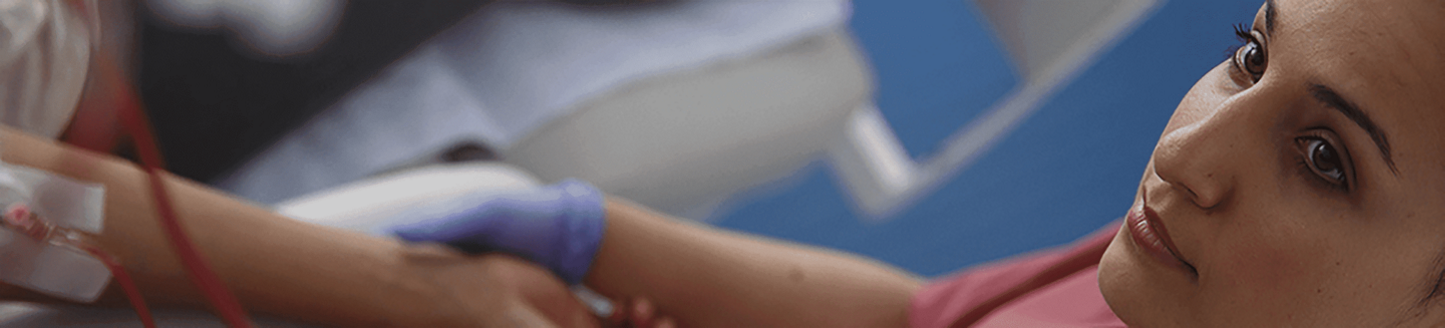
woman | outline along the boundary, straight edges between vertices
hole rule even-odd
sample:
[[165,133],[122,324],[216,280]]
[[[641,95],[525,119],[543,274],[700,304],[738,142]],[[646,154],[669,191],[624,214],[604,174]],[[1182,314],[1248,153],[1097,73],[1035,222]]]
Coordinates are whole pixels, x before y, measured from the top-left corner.
[[[964,322],[972,308],[947,306],[951,303],[981,305],[1006,292],[988,283],[1029,284],[1022,278],[1043,277],[1052,284],[1003,299],[977,322],[985,326],[1308,326],[1421,326],[1445,324],[1445,209],[1444,133],[1445,115],[1445,2],[1425,0],[1383,1],[1270,0],[1259,11],[1252,24],[1237,30],[1244,43],[1233,56],[1207,73],[1182,100],[1161,137],[1141,181],[1135,203],[1118,231],[1068,250],[981,269],[931,285],[880,264],[850,256],[682,224],[614,199],[606,204],[606,234],[585,277],[585,284],[613,298],[643,298],[634,319],[650,321],[653,307],[681,326],[942,326]],[[437,234],[451,225],[401,227],[398,234],[406,239],[457,242],[458,233]],[[1098,266],[1064,270],[1073,259],[1089,259],[1091,252]],[[503,217],[458,216],[446,220],[507,220]]]
[[[538,267],[507,256],[468,256],[441,248],[408,245],[386,239],[294,221],[180,178],[162,176],[179,221],[219,277],[250,313],[315,324],[352,327],[402,326],[407,327],[503,326],[561,324],[576,327],[595,326],[595,320],[561,283]],[[0,75],[6,78],[0,85],[0,144],[5,164],[33,167],[81,181],[105,185],[104,231],[80,238],[118,259],[151,306],[205,308],[200,289],[192,284],[161,227],[146,172],[129,162],[84,151],[46,139],[69,129],[73,134],[104,135],[103,127],[71,119],[71,110],[103,112],[124,99],[131,79],[111,64],[126,53],[119,37],[93,38],[89,31],[99,30],[95,20],[121,11],[97,9],[93,6],[126,6],[119,2],[37,0],[0,2]],[[0,299],[56,302],[61,300],[15,286],[0,283]],[[98,303],[117,307],[127,301],[114,278]],[[0,267],[28,268],[8,249],[1,249]],[[38,272],[36,280],[54,277]],[[15,181],[7,175],[4,188]],[[84,320],[66,317],[68,324]],[[15,244],[5,239],[0,248]],[[8,310],[3,320],[17,315]],[[27,238],[13,233],[6,238]]]

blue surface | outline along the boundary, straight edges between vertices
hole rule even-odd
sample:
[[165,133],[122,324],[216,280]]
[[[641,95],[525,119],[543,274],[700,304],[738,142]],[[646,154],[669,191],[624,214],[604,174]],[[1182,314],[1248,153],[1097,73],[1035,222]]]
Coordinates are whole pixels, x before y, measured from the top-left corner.
[[[1198,78],[1225,58],[1235,42],[1230,25],[1250,22],[1261,0],[1191,1],[1169,1],[1033,115],[968,169],[885,223],[863,223],[825,165],[810,167],[784,186],[744,196],[715,222],[718,226],[849,251],[873,257],[925,276],[936,276],[979,263],[1074,240],[1122,216],[1132,199],[1144,166],[1160,132],[1177,103]],[[879,84],[877,103],[909,152],[918,159],[936,150],[941,140],[1003,96],[1018,81],[970,3],[963,0],[898,3],[879,0],[857,0],[851,25],[876,68]]]
[[851,27],[873,64],[879,90],[876,101],[891,124],[904,147],[916,160],[937,150],[943,140],[961,126],[981,113],[1020,82],[1004,51],[997,43],[983,18],[968,1],[936,1],[906,5],[875,0],[871,1],[856,1]]

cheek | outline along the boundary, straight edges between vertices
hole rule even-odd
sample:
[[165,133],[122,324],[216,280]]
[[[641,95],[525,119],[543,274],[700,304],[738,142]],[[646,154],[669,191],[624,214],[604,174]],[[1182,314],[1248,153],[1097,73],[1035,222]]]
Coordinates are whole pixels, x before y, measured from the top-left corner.
[[1219,261],[1210,265],[1208,271],[1201,270],[1199,307],[1202,313],[1217,314],[1228,313],[1229,321],[1239,323],[1304,323],[1315,321],[1338,301],[1341,289],[1331,276],[1340,272],[1331,268],[1338,260],[1329,252],[1330,247],[1313,239],[1298,235],[1256,233],[1271,230],[1267,227],[1256,227],[1251,231],[1244,232],[1236,231],[1229,239],[1221,239],[1220,247],[1216,248]]
[[1320,285],[1312,274],[1316,268],[1320,267],[1318,252],[1308,249],[1302,249],[1294,245],[1285,245],[1267,240],[1254,239],[1232,242],[1230,246],[1219,249],[1224,255],[1219,265],[1211,266],[1208,272],[1201,272],[1218,279],[1201,280],[1202,290],[1243,291],[1264,303],[1273,303],[1273,299],[1293,297]]
[[1358,223],[1368,221],[1336,214],[1312,213],[1305,207],[1291,207],[1288,202],[1279,204],[1279,211],[1295,215],[1241,215],[1230,218],[1230,224],[1220,225],[1213,260],[1207,271],[1201,270],[1199,305],[1209,313],[1233,313],[1243,322],[1329,322],[1333,320],[1360,320],[1375,322],[1383,315],[1395,313],[1407,304],[1418,287],[1425,268],[1419,266],[1423,254],[1387,250],[1400,247],[1397,240],[1405,237],[1379,239],[1370,237],[1369,229]]

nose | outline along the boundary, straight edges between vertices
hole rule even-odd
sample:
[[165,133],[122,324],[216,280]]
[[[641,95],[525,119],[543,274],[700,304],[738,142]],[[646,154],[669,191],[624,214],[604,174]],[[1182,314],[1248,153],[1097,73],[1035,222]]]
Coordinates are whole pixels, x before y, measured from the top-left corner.
[[1244,162],[1239,156],[1241,152],[1236,141],[1241,131],[1235,131],[1239,125],[1231,123],[1226,112],[1216,111],[1196,121],[1168,132],[1160,140],[1153,154],[1153,168],[1155,173],[1172,188],[1187,195],[1194,204],[1205,209],[1212,209],[1228,201],[1234,190],[1236,175],[1235,168]]

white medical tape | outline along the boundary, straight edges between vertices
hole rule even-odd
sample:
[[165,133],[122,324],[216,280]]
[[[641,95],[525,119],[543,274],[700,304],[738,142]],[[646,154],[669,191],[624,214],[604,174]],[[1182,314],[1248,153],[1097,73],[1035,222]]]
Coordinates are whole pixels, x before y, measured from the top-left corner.
[[[84,251],[71,246],[54,244],[46,240],[39,240],[8,229],[0,229],[0,281],[60,298],[85,303],[94,302],[109,282],[111,273],[104,263]],[[18,203],[28,204],[38,216],[58,227],[98,234],[103,228],[104,187],[100,184],[84,183],[33,168],[0,162],[0,204],[8,205]]]

